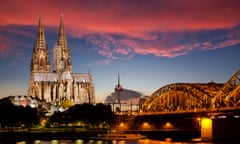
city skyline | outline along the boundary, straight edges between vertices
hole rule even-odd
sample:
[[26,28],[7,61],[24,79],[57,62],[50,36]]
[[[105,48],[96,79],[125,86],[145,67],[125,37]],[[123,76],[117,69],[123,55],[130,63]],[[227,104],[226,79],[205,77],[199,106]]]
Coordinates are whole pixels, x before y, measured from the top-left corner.
[[58,1],[32,1],[24,0],[20,4],[11,0],[3,2],[0,11],[0,40],[0,61],[1,67],[0,76],[0,97],[12,95],[26,95],[27,93],[30,70],[30,65],[33,46],[35,42],[40,10],[43,12],[43,23],[52,65],[53,47],[57,39],[57,34],[60,15],[64,13],[65,30],[72,57],[73,72],[86,72],[91,71],[94,83],[96,98],[98,102],[102,101],[105,97],[113,92],[117,81],[117,74],[120,73],[122,87],[143,93],[143,95],[149,95],[154,92],[158,88],[168,84],[177,82],[196,83],[206,83],[212,81],[219,83],[224,83],[239,69],[240,63],[239,59],[240,49],[240,21],[239,12],[240,2],[233,0],[215,0],[206,2],[198,0],[188,2],[183,0],[177,1],[164,1],[158,0],[148,1],[140,0],[124,1],[120,0],[112,1],[108,0],[98,1],[81,1],[73,0],[68,2]]

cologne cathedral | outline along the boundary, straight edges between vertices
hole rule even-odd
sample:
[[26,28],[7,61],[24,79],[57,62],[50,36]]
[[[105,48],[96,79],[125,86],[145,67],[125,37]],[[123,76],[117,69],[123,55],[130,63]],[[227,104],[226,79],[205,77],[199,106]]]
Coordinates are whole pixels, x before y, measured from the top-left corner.
[[53,49],[53,66],[51,71],[50,58],[48,48],[46,42],[43,24],[42,19],[42,14],[40,14],[37,33],[35,45],[33,47],[31,66],[28,95],[47,102],[54,104],[60,104],[61,101],[68,100],[75,104],[88,103],[95,103],[94,87],[92,77],[90,72],[86,73],[73,73],[72,70],[71,58],[70,49],[68,45],[64,28],[64,19],[63,15],[61,15],[57,41]]

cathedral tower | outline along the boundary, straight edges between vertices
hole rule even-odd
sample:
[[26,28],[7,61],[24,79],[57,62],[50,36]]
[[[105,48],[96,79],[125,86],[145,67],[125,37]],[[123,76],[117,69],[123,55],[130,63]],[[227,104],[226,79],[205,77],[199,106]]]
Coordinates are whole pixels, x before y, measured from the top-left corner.
[[36,39],[35,45],[34,45],[32,58],[31,63],[31,73],[34,72],[50,72],[50,61],[49,57],[48,48],[46,44],[45,35],[43,26],[42,21],[42,13],[40,13],[38,28]]
[[72,67],[71,60],[70,51],[69,47],[67,43],[66,36],[64,28],[64,18],[63,13],[61,16],[59,29],[58,36],[58,40],[54,47],[53,52],[54,53],[53,58],[53,71],[56,72],[62,72],[67,71],[72,72]]
[[39,72],[50,72],[50,62],[48,48],[46,43],[44,29],[42,20],[43,14],[41,11],[40,13],[38,27],[36,39],[35,46],[34,44],[33,50],[30,69],[30,77],[28,95],[34,95],[34,73]]

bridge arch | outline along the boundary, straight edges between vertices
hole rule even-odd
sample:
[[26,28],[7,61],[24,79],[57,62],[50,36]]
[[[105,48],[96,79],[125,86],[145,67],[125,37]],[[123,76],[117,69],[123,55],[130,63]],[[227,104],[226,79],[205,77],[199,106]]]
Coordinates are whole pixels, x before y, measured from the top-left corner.
[[227,107],[240,106],[240,70],[239,70],[226,82],[216,95],[214,99],[213,100],[213,106],[216,108],[223,107]]
[[178,111],[191,110],[207,108],[211,107],[211,101],[214,96],[214,95],[221,87],[221,85],[211,82],[212,83],[203,84],[181,83],[177,83],[166,85],[160,88],[153,93],[143,104],[141,108],[143,112],[161,112]]

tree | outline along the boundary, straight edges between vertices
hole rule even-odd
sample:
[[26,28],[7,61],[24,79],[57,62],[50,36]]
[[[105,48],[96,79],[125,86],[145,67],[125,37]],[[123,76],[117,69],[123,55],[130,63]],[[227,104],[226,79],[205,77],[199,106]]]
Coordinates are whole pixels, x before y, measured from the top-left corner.
[[80,121],[86,124],[97,125],[101,123],[111,124],[114,122],[114,118],[115,118],[114,114],[111,110],[111,106],[109,105],[105,105],[101,103],[94,105],[86,103],[82,104],[78,104],[74,105],[67,110],[63,112],[56,112],[50,117],[49,122],[53,124],[54,123],[62,124],[65,123],[65,124],[70,123],[75,123]]

